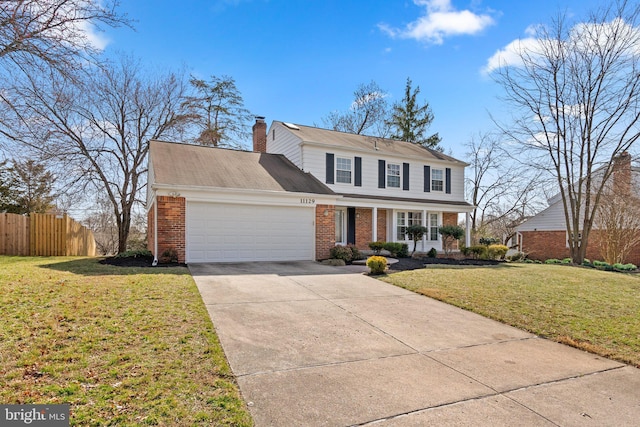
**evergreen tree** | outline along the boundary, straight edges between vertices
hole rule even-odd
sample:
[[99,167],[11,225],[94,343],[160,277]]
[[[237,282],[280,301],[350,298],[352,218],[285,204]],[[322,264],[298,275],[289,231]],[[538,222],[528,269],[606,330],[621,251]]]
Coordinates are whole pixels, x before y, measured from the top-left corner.
[[21,214],[38,213],[45,213],[52,207],[55,197],[52,193],[55,179],[52,173],[46,170],[44,166],[31,159],[22,162],[14,160],[12,167],[8,169],[10,192],[10,202],[7,207],[8,212]]
[[427,137],[425,135],[434,118],[434,116],[428,103],[420,105],[417,100],[417,96],[420,92],[419,86],[412,90],[412,79],[407,78],[404,98],[399,102],[394,104],[392,109],[391,116],[388,122],[392,129],[392,134],[390,138],[418,144],[441,151],[443,150],[439,145],[441,139],[437,133]]

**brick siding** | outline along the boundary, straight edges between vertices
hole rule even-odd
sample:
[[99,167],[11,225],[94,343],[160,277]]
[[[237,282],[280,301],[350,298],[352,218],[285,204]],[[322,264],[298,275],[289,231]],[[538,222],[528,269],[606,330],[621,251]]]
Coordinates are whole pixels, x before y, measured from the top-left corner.
[[[539,260],[543,261],[551,258],[562,259],[570,256],[569,249],[566,241],[567,235],[565,231],[523,231],[522,237],[523,252],[527,254],[530,259]],[[589,240],[589,244],[586,254],[586,258],[592,260],[602,260],[598,240],[599,230],[594,230],[590,233]],[[624,262],[629,262],[640,266],[640,246],[636,246],[630,253]]]
[[[331,249],[335,246],[335,205],[316,205],[316,259],[320,260],[329,258]],[[327,210],[327,216],[323,215]]]
[[[175,249],[178,256],[178,262],[184,263],[186,259],[185,246],[185,225],[186,219],[185,210],[186,202],[184,197],[157,196],[157,204],[158,219],[157,224],[158,228],[157,232],[158,240],[158,253],[153,255],[160,257],[165,250],[170,249]],[[149,218],[148,229],[150,230],[149,237],[149,249],[153,252],[154,248],[153,243],[153,206],[149,213],[148,220]]]
[[377,241],[387,241],[387,210],[383,209],[378,209],[377,235]]
[[355,246],[361,250],[368,250],[369,248],[368,244],[372,241],[372,209],[368,208],[356,208],[355,231]]

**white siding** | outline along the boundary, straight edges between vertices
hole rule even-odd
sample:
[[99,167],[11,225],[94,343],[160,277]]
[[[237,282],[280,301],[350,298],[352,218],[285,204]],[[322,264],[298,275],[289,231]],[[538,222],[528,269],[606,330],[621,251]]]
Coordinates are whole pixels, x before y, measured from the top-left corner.
[[[303,145],[304,159],[303,169],[311,173],[322,182],[326,183],[326,153],[331,153],[335,156],[353,158],[357,156],[362,158],[362,187],[355,187],[353,178],[351,184],[326,184],[334,191],[340,193],[410,198],[417,198],[447,201],[464,201],[464,167],[446,162],[425,162],[406,159],[371,155],[364,153],[354,153],[347,150],[342,150],[337,147],[317,147],[309,145]],[[402,163],[409,163],[409,177],[410,183],[408,191],[398,188],[378,188],[378,160],[384,160],[388,163],[400,164],[402,174]],[[451,168],[451,194],[441,191],[424,192],[424,165],[439,169]]]
[[565,230],[566,228],[565,224],[564,211],[561,201],[552,204],[547,208],[517,227],[518,231],[552,231]]
[[[301,139],[295,136],[295,130],[285,128],[282,124],[274,122],[269,130],[267,134],[267,153],[282,154],[286,157],[299,168],[304,170],[302,163],[301,146],[300,148]],[[274,141],[273,137],[275,131],[276,137]]]

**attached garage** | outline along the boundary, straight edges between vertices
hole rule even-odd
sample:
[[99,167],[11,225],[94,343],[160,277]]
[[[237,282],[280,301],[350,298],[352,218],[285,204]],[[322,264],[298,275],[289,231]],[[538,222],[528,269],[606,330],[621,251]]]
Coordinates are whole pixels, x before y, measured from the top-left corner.
[[186,263],[209,262],[275,261],[298,260],[314,260],[315,231],[314,222],[315,212],[313,207],[300,207],[194,202],[187,202],[186,211]]

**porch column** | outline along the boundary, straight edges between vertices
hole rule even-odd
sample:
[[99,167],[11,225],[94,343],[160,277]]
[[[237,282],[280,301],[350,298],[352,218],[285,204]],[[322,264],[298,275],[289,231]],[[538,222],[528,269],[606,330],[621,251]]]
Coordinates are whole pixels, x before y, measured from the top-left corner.
[[465,247],[469,247],[471,243],[471,230],[470,226],[471,222],[470,217],[470,212],[466,212],[465,224],[466,228],[465,237]]
[[[423,209],[422,214],[422,221],[421,225],[424,227],[428,227],[427,222],[427,211]],[[425,245],[427,237],[427,233],[425,233],[422,238],[421,241],[421,251],[424,252],[425,250]]]
[[378,212],[377,207],[373,207],[372,210],[372,241],[375,242],[377,241],[377,220],[378,222],[377,216]]

